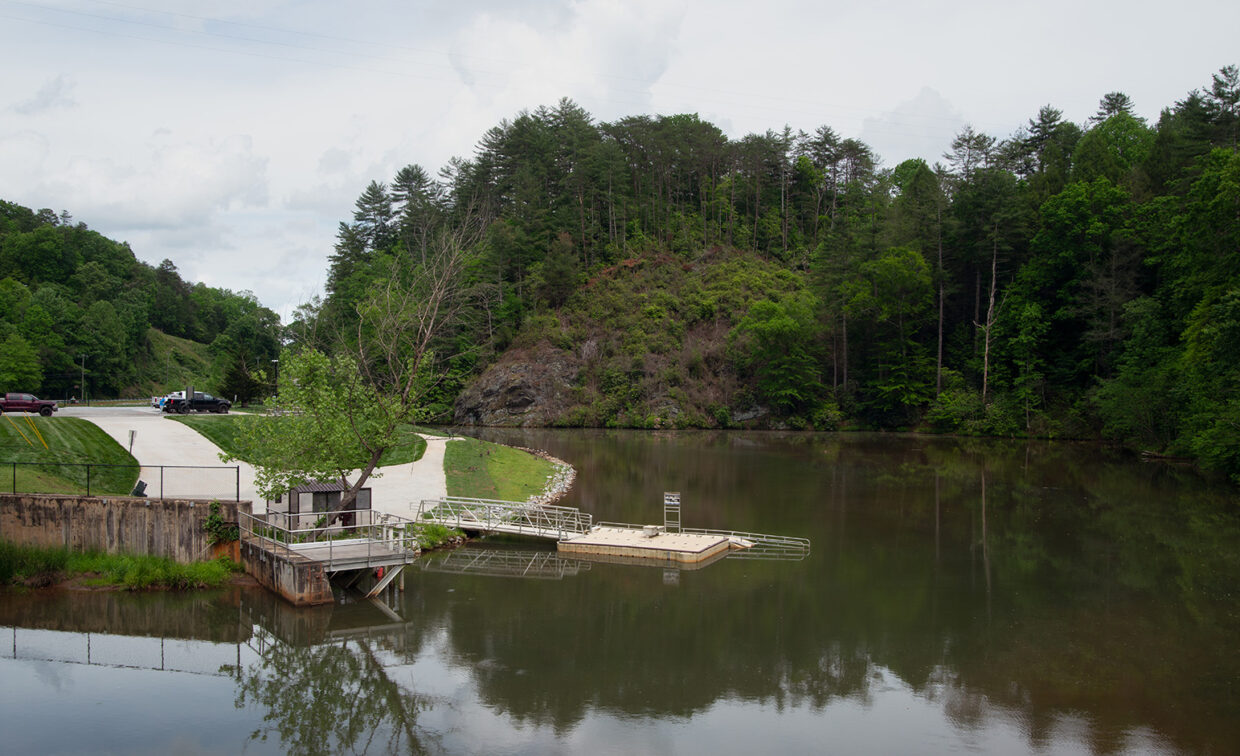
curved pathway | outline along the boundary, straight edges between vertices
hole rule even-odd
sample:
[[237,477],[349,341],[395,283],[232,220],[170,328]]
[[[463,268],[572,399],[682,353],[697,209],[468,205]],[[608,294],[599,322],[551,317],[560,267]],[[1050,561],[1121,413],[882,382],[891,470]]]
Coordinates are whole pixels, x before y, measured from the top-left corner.
[[[255,514],[266,511],[265,501],[256,493],[254,467],[243,462],[226,465],[219,458],[220,449],[192,428],[165,416],[153,408],[65,407],[57,415],[83,418],[97,425],[126,449],[130,449],[130,431],[135,431],[132,454],[144,466],[139,478],[147,483],[146,495],[153,497],[219,498],[230,500],[237,498],[239,482],[241,500],[251,500]],[[372,507],[377,511],[412,517],[421,499],[435,499],[446,495],[446,478],[443,467],[444,451],[448,437],[428,436],[426,453],[418,462],[381,468],[382,476],[369,478],[366,486],[372,488]]]

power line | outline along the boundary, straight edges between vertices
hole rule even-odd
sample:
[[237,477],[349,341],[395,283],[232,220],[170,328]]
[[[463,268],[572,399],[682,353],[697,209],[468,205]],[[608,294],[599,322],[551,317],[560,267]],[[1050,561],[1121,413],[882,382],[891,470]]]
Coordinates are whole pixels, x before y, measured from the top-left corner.
[[[506,76],[507,72],[425,61],[415,61],[379,55],[202,30],[189,30],[170,25],[52,7],[23,0],[6,0],[9,4],[62,13],[113,23],[134,25],[182,35],[196,35],[234,41],[248,45],[276,47],[401,66],[415,66],[476,77],[471,86],[501,91],[504,85],[482,81],[488,77]],[[791,114],[818,121],[845,118],[866,120],[875,117],[874,111],[821,101],[686,85],[665,81],[656,83],[663,90],[705,97],[693,104],[754,113],[776,113],[771,106],[783,104],[776,118],[786,122]],[[254,49],[225,48],[186,41],[130,34],[117,31],[7,15],[3,17],[31,23],[191,49],[368,73],[441,82],[448,81],[449,77],[428,73],[422,74],[286,55]],[[215,24],[366,46],[450,57],[446,51],[392,44],[244,22],[226,21],[212,17],[181,13],[101,0],[90,0],[97,4]],[[951,117],[917,114],[902,114],[893,117],[910,125],[908,131],[886,123],[880,129],[887,133],[915,136],[924,132],[914,124],[958,124],[959,120]],[[648,81],[609,73],[600,73],[599,78],[642,85],[641,89],[614,87],[608,93],[634,95],[644,100],[654,96]],[[588,94],[583,98],[614,106],[640,106],[640,103]],[[511,71],[525,62],[461,55],[498,64]],[[558,85],[566,89],[589,89],[591,81],[564,79]],[[892,113],[878,114],[891,120]]]

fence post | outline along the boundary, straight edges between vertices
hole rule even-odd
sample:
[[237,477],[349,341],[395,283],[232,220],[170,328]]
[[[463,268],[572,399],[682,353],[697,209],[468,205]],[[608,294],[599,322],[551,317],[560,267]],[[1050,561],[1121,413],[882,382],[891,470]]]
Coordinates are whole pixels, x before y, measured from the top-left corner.
[[90,497],[91,493],[90,489],[91,475],[91,466],[88,462],[86,465],[86,496]]
[[160,500],[162,501],[164,498],[164,466],[160,464]]
[[240,500],[239,491],[240,493],[240,469],[238,464],[235,468],[236,474],[236,501],[239,502]]
[[16,494],[16,462],[12,462],[12,480],[13,488],[12,493]]

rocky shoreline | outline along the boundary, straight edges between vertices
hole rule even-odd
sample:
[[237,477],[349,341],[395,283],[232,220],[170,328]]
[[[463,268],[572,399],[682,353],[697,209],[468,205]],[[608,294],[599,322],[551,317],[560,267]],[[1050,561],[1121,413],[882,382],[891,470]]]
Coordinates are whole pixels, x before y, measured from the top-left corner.
[[576,476],[576,470],[569,464],[543,450],[521,447],[514,447],[552,463],[554,470],[542,493],[530,497],[525,503],[537,506],[551,505],[563,497],[571,489]]

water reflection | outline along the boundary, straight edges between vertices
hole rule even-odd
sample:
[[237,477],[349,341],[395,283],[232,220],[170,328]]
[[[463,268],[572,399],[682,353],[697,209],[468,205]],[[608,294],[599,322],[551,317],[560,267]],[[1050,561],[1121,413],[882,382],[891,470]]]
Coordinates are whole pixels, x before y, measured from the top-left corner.
[[[148,696],[137,703],[188,731],[208,712],[220,745],[252,752],[362,753],[638,750],[696,753],[753,750],[863,752],[1222,753],[1239,743],[1240,604],[1234,594],[1240,549],[1234,498],[1170,469],[1142,466],[1088,447],[909,438],[549,433],[515,440],[580,464],[575,505],[592,499],[610,520],[657,521],[663,489],[681,490],[687,524],[802,534],[813,539],[814,552],[797,562],[725,560],[695,572],[589,562],[510,544],[438,554],[407,574],[405,594],[299,610],[262,591],[213,595],[0,594],[0,674],[17,671],[34,704],[8,692],[0,705],[3,729],[21,740],[42,693],[79,713],[95,704],[72,690],[80,656],[105,675],[144,675],[127,695],[158,686],[175,705]],[[131,719],[128,727],[148,739],[148,719]],[[92,735],[80,741],[57,750],[92,751]],[[58,684],[27,670],[58,668]],[[196,703],[192,715],[179,703],[191,689]],[[209,675],[181,674],[189,659]]]
[[560,580],[566,577],[574,577],[591,566],[589,561],[561,558],[557,552],[541,548],[501,548],[480,545],[450,551],[445,553],[430,555],[421,561],[421,569],[433,572],[527,579]]

